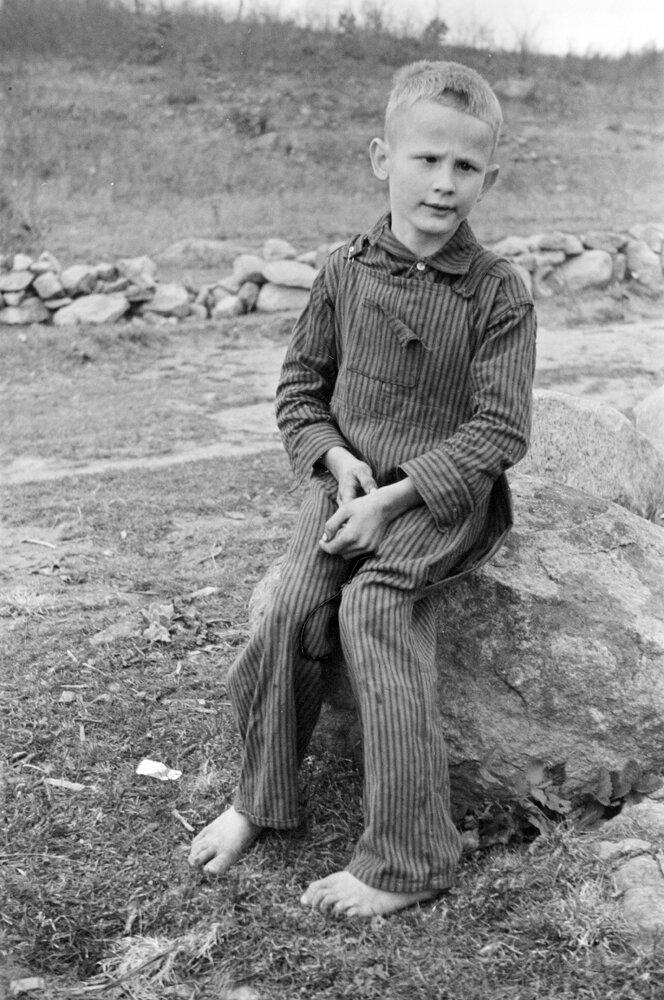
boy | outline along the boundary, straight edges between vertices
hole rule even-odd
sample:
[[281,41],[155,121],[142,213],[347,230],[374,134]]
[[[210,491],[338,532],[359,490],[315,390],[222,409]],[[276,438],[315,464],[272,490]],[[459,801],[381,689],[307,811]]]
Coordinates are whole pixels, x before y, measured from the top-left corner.
[[390,913],[434,896],[450,886],[461,849],[450,815],[448,773],[436,702],[434,586],[489,556],[512,523],[505,469],[523,457],[528,442],[536,324],[530,296],[509,265],[480,247],[465,220],[475,204],[493,185],[499,171],[493,160],[502,119],[499,103],[483,77],[460,64],[419,62],[398,72],[387,108],[384,138],[374,138],[369,149],[374,174],[389,185],[390,211],[369,232],[331,254],[314,285],[308,307],[298,321],[284,363],[277,395],[277,420],[294,470],[310,483],[276,593],[261,626],[229,674],[228,689],[245,746],[235,804],[206,827],[193,841],[189,862],[215,874],[226,871],[266,826],[284,829],[297,827],[297,772],[320,710],[321,678],[335,616],[358,707],[363,734],[365,828],[347,868],[311,884],[302,897],[302,904],[338,914],[367,916]]

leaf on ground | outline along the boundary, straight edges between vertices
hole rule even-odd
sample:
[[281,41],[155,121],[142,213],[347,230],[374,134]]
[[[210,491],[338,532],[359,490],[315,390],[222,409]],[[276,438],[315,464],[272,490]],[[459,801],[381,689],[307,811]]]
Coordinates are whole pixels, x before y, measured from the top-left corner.
[[142,633],[143,637],[146,638],[151,642],[171,643],[171,638],[168,629],[157,622],[152,622]]
[[52,787],[58,788],[69,791],[77,792],[86,790],[87,786],[77,782],[72,782],[65,779],[53,778],[44,778],[44,783]]
[[149,759],[142,759],[139,763],[136,769],[136,774],[143,776],[148,776],[161,781],[174,781],[179,779],[182,775],[182,771],[170,768],[162,762]]
[[126,619],[114,623],[90,638],[90,643],[94,646],[98,646],[114,642],[121,639],[136,638],[140,637],[140,630],[136,625],[135,621],[131,619]]

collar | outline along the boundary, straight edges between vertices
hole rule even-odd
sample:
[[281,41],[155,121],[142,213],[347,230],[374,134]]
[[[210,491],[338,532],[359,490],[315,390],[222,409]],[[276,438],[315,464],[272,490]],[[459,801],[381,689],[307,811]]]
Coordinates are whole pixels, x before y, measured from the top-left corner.
[[364,236],[361,242],[368,242],[370,246],[378,246],[392,256],[410,262],[422,259],[430,266],[444,273],[459,275],[468,274],[472,260],[476,253],[479,245],[467,221],[463,220],[453,236],[439,251],[429,257],[421,258],[415,255],[395,237],[390,228],[391,216],[389,212],[384,214]]

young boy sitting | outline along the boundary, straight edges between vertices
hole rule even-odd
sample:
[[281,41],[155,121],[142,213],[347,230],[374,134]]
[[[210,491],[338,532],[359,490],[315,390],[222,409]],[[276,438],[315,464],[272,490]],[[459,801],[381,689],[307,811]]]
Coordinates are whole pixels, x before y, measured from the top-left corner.
[[308,886],[302,904],[347,916],[386,914],[434,896],[451,885],[460,852],[459,837],[450,817],[449,780],[437,703],[435,585],[479,563],[493,552],[512,523],[505,470],[524,455],[528,444],[535,348],[535,321],[531,297],[509,264],[479,246],[466,220],[477,201],[494,185],[498,172],[494,157],[502,120],[500,105],[484,78],[458,63],[418,62],[399,71],[387,107],[384,138],[374,138],[369,150],[374,174],[389,184],[390,211],[367,232],[331,254],[318,276],[287,351],[277,395],[277,419],[292,465],[308,488],[278,586],[264,620],[229,673],[228,690],[245,747],[235,802],[193,840],[189,862],[213,874],[226,871],[266,827],[289,829],[298,826],[297,775],[321,706],[321,677],[336,622],[362,725],[364,762],[364,831],[346,868]]

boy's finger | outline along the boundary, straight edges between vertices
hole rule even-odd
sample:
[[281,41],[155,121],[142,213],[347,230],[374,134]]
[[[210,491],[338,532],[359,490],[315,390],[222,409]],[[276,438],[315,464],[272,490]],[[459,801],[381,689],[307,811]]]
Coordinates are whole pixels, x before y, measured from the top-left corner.
[[371,474],[367,473],[359,477],[361,486],[365,494],[368,494],[373,491],[377,490],[377,483]]
[[340,509],[328,519],[324,526],[324,530],[322,538],[323,541],[328,542],[332,540],[348,518],[342,514]]

